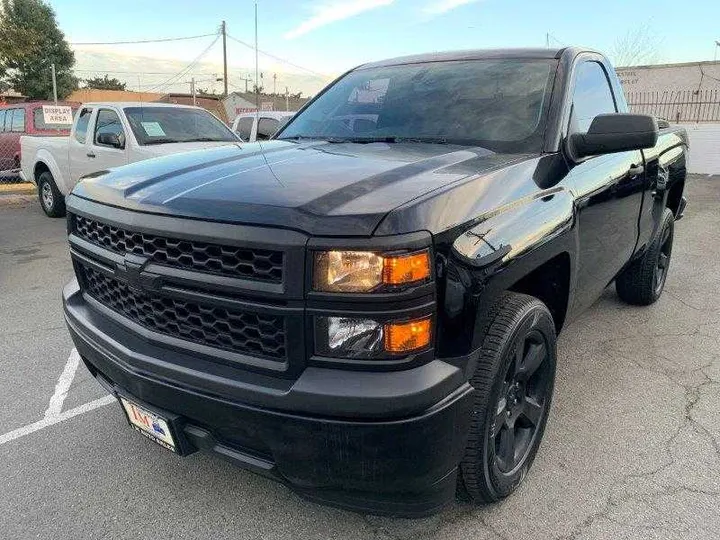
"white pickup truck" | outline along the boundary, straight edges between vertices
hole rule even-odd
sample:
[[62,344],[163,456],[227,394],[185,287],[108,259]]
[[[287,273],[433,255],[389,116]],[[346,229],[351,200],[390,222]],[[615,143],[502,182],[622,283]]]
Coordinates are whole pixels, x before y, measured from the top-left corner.
[[273,135],[294,116],[295,111],[261,111],[260,113],[252,112],[239,114],[235,119],[231,128],[244,142],[253,142],[267,140]]
[[158,156],[241,142],[238,136],[222,122],[206,110],[198,107],[158,103],[85,103],[77,110],[69,137],[39,137],[25,136],[21,138],[21,176],[37,185],[40,202],[45,213],[51,217],[62,217],[65,212],[64,198],[82,177],[95,172]]

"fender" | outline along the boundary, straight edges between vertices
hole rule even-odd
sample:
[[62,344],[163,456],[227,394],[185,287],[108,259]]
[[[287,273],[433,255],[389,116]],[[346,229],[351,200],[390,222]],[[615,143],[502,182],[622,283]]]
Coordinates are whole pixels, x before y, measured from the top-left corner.
[[478,224],[467,230],[456,239],[452,247],[453,254],[472,268],[479,269],[487,268],[499,263],[503,266],[531,251],[551,241],[572,227],[574,215],[574,203],[572,194],[563,188],[559,187],[541,192],[505,206],[483,217]]
[[36,167],[38,163],[44,163],[50,171],[60,192],[64,195],[68,195],[73,186],[68,186],[69,179],[62,171],[59,165],[51,153],[45,149],[39,149],[36,155],[31,173],[32,177],[35,182],[34,173]]
[[[574,280],[578,249],[578,239],[574,198],[571,192],[562,187],[554,187],[499,208],[484,216],[471,227],[457,237],[452,246],[447,264],[447,278],[444,299],[446,315],[463,326],[461,332],[466,338],[466,350],[474,350],[479,347],[483,332],[476,326],[501,294],[540,266],[560,254],[567,253],[570,260],[570,275],[568,306],[572,306],[572,296],[575,286]],[[470,374],[475,366],[467,365]]]

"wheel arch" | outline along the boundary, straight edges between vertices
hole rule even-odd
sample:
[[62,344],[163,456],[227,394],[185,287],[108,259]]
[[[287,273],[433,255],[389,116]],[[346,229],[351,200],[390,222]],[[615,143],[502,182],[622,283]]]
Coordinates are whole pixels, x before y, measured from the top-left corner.
[[69,190],[65,184],[66,180],[61,171],[55,159],[50,152],[43,150],[39,150],[37,156],[36,161],[33,167],[33,176],[36,184],[39,177],[42,172],[49,171],[52,175],[57,188],[63,195],[67,195]]
[[558,333],[567,321],[572,305],[575,286],[578,248],[578,239],[573,196],[567,190],[555,188],[496,214],[460,235],[453,244],[449,261],[443,311],[451,338],[465,344],[464,348],[467,353],[480,347],[484,336],[483,320],[500,299],[505,291],[519,292],[536,297],[545,303],[553,316]]

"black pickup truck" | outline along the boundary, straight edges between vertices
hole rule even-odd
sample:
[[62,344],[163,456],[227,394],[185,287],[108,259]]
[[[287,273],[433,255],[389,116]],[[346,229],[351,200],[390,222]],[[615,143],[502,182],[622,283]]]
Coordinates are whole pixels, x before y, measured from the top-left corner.
[[76,346],[90,372],[119,399],[131,427],[182,456],[201,449],[281,481],[310,499],[361,511],[413,516],[436,512],[459,492],[477,501],[494,501],[509,495],[525,477],[539,447],[550,408],[556,368],[556,336],[571,318],[592,304],[613,280],[620,299],[635,305],[651,305],[662,294],[671,254],[674,222],[684,214],[687,140],[684,131],[648,116],[630,114],[614,69],[600,53],[578,48],[456,52],[408,57],[363,65],[341,76],[304,107],[272,140],[169,156],[94,174],[79,184],[67,199],[70,252],[77,278],[64,289],[65,318]]

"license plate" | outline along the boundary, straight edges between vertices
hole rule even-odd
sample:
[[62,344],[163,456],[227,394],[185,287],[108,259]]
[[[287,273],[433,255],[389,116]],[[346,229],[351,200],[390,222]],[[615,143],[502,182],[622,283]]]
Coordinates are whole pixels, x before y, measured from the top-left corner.
[[167,420],[123,397],[119,397],[120,401],[125,411],[131,426],[145,436],[169,450],[177,452],[176,445],[169,426]]

